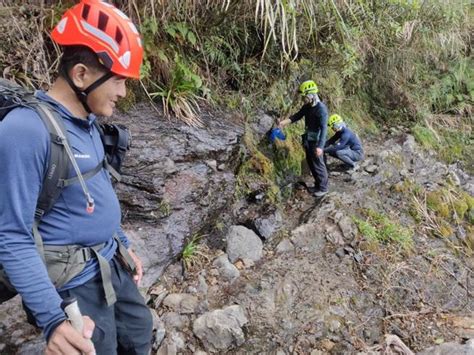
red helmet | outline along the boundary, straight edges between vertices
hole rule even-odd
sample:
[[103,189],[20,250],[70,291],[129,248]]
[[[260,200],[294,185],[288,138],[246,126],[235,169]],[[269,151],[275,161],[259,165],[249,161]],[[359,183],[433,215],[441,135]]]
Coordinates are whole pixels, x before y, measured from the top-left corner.
[[139,34],[135,26],[125,14],[113,5],[99,0],[81,0],[79,4],[66,11],[61,20],[52,32],[52,39],[57,43],[64,46],[73,45],[81,45],[86,46],[95,52],[103,65],[116,75],[138,79],[140,75],[140,68],[143,57],[143,45]]

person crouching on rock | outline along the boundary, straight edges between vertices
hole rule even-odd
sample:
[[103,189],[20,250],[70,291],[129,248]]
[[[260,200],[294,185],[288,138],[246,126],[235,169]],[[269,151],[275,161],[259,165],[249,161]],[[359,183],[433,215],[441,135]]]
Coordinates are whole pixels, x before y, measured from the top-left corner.
[[344,163],[343,170],[350,171],[357,170],[357,162],[363,160],[364,156],[361,142],[357,135],[348,128],[341,116],[337,114],[334,114],[329,117],[328,125],[335,133],[326,143],[324,148],[325,162],[328,154],[329,155],[340,160]]
[[318,98],[318,88],[314,80],[303,81],[299,88],[299,92],[304,102],[300,110],[289,118],[282,120],[279,124],[279,129],[287,125],[298,121],[305,116],[305,123],[306,131],[302,138],[306,155],[306,159],[315,182],[313,187],[307,189],[316,197],[321,197],[328,193],[328,175],[323,155],[323,150],[327,135],[327,129],[328,111],[326,105]]

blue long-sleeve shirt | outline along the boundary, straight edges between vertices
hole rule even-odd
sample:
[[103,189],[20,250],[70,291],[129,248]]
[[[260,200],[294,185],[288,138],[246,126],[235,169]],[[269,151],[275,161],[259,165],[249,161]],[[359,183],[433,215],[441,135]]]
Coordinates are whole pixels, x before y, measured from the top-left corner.
[[316,134],[318,138],[317,143],[317,148],[324,148],[327,136],[328,111],[326,106],[323,102],[319,101],[315,106],[311,106],[311,104],[307,104],[303,105],[301,109],[296,113],[290,117],[291,122],[293,123],[299,120],[303,117],[305,117],[305,126],[307,132],[311,132]]
[[361,142],[355,133],[353,133],[348,127],[344,127],[338,131],[326,142],[326,146],[325,151],[327,153],[333,153],[340,150],[348,148],[355,151],[362,151],[362,146]]
[[[50,136],[44,124],[36,112],[28,108],[17,108],[10,112],[0,124],[0,262],[12,283],[44,332],[47,339],[57,324],[66,318],[60,307],[61,298],[49,278],[45,267],[36,248],[31,231],[33,226],[35,207],[49,162],[50,146]],[[89,246],[106,243],[100,254],[110,261],[118,247],[112,237],[116,232],[127,248],[129,242],[120,228],[121,215],[120,206],[107,172],[103,170],[85,182],[95,202],[95,211],[91,214],[86,213],[86,199],[79,184],[73,184],[65,188],[49,213],[44,216],[39,226],[39,230],[45,245],[76,245]],[[63,118],[69,142],[81,172],[85,173],[98,165],[104,158],[104,150],[99,133],[93,123],[96,117],[91,114],[86,120],[73,117],[67,109],[42,92],[38,92],[38,97],[54,106]],[[87,264],[84,270],[61,289],[62,290],[78,286],[89,280],[99,273],[98,261],[93,258]],[[70,177],[77,175],[71,166]]]

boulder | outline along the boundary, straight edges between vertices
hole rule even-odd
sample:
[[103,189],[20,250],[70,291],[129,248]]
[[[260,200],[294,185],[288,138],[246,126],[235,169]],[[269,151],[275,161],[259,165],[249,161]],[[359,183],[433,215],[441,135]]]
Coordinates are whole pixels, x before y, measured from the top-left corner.
[[240,274],[239,270],[229,261],[227,254],[223,254],[215,259],[213,263],[213,264],[218,270],[220,275],[227,281],[231,282],[238,278]]
[[171,294],[166,297],[163,302],[164,306],[165,306],[176,312],[180,314],[190,314],[194,313],[198,303],[197,297],[188,294],[180,293],[181,294],[175,293],[176,294]]
[[279,211],[275,211],[275,212],[267,216],[261,216],[255,220],[255,227],[261,237],[267,241],[271,239],[279,229],[282,225],[283,218]]
[[253,261],[258,261],[262,257],[263,251],[263,244],[259,237],[251,230],[242,226],[231,226],[226,237],[227,245],[226,249],[230,261],[233,263],[240,259],[249,259]]
[[286,238],[285,238],[277,245],[276,249],[277,253],[283,253],[287,252],[294,251],[294,246],[291,242],[291,241]]
[[295,247],[305,250],[310,250],[317,251],[322,249],[325,245],[325,240],[320,230],[317,223],[307,223],[297,227],[296,229],[291,232],[291,241]]
[[216,310],[206,313],[195,320],[193,326],[193,332],[202,342],[206,350],[213,352],[219,352],[232,349],[241,345],[244,343],[245,339],[242,328],[248,321],[241,306],[237,305],[233,305],[220,310]]

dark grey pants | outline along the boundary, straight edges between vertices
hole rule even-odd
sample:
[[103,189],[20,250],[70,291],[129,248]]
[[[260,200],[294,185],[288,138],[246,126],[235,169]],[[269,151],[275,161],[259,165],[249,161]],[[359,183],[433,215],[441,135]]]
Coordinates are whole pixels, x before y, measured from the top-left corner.
[[62,298],[74,296],[78,301],[79,307],[83,315],[89,316],[95,323],[95,328],[92,339],[97,355],[104,355],[125,354],[130,355],[141,354],[148,355],[151,347],[152,327],[152,316],[136,286],[130,274],[126,271],[115,257],[110,263],[112,274],[112,282],[117,298],[117,302],[109,308],[106,304],[100,274],[83,285],[59,293]]
[[306,159],[312,175],[315,181],[315,187],[321,191],[328,191],[328,175],[326,167],[324,160],[324,154],[318,157],[315,151],[317,146],[317,142],[313,141],[306,141],[306,144],[304,144],[305,149]]

